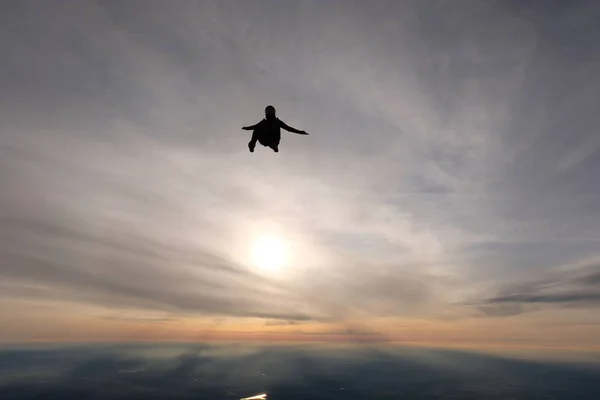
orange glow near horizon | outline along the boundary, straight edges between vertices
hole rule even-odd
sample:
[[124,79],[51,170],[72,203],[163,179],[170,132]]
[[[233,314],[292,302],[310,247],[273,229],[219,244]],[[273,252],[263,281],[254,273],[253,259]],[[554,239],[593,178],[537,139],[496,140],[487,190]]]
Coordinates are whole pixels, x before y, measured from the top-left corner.
[[[565,350],[600,352],[600,327],[580,326],[567,326],[555,323],[551,326],[547,325],[555,316],[551,314],[524,318],[514,317],[499,319],[472,318],[453,321],[426,320],[391,318],[374,318],[339,322],[323,323],[314,321],[296,322],[275,321],[258,318],[233,318],[217,319],[212,317],[159,319],[125,317],[119,318],[85,309],[73,310],[45,308],[41,310],[31,310],[23,315],[7,314],[5,308],[1,315],[3,322],[3,334],[0,340],[2,344],[113,342],[212,342],[216,343],[241,342],[274,345],[280,344],[311,343],[362,345],[403,345],[425,347],[460,348],[487,351],[561,351]],[[31,325],[31,321],[36,321],[35,327]]]

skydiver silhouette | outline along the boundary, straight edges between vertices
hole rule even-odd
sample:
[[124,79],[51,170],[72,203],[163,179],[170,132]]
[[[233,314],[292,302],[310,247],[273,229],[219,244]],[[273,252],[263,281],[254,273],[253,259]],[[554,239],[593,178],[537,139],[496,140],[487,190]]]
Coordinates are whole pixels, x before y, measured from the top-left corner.
[[308,135],[308,133],[302,130],[299,130],[288,125],[276,117],[276,110],[271,104],[265,108],[265,118],[255,125],[242,127],[243,130],[253,130],[251,141],[248,144],[249,151],[253,153],[257,141],[265,147],[270,147],[275,152],[279,151],[279,145],[281,137],[281,128],[293,133],[304,135]]

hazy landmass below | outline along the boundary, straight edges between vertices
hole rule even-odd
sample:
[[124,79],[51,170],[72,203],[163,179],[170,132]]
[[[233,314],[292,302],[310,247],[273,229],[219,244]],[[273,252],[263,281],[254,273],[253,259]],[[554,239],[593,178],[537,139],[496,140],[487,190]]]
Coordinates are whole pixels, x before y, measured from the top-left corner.
[[600,399],[600,362],[583,363],[529,360],[455,351],[396,347],[366,346],[339,348],[324,346],[278,346],[186,344],[157,345],[124,345],[4,348],[0,353],[0,390],[3,399],[42,399],[93,398],[109,400],[142,399],[242,399],[246,398],[287,399],[346,399],[350,398],[429,399]]

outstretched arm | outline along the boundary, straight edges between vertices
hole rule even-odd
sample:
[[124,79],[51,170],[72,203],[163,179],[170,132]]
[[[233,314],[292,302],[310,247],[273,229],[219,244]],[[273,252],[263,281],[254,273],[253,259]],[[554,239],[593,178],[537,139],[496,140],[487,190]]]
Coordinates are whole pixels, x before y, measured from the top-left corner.
[[288,125],[282,121],[280,119],[281,128],[282,128],[290,132],[296,133],[297,134],[308,135],[308,133],[302,130],[299,130]]
[[257,126],[259,126],[261,122],[258,123],[254,125],[242,127],[243,130],[253,130],[257,128],[259,127]]

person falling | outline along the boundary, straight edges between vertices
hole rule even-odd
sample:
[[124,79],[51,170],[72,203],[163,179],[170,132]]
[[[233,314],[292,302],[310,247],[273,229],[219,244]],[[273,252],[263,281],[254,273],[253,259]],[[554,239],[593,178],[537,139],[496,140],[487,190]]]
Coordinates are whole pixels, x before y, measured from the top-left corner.
[[271,104],[265,108],[265,118],[255,125],[242,127],[243,130],[253,130],[251,141],[248,144],[249,151],[253,153],[257,141],[262,145],[266,147],[270,147],[274,152],[278,152],[278,149],[281,137],[281,128],[293,133],[304,135],[308,135],[307,131],[299,130],[289,126],[278,118],[276,116],[276,110]]

